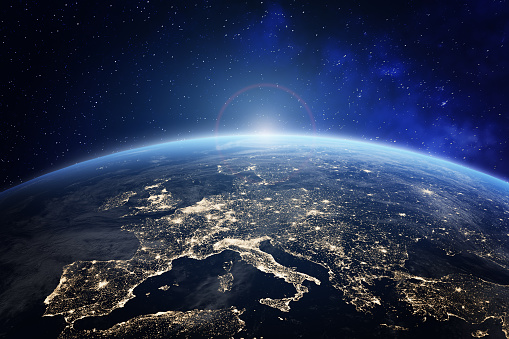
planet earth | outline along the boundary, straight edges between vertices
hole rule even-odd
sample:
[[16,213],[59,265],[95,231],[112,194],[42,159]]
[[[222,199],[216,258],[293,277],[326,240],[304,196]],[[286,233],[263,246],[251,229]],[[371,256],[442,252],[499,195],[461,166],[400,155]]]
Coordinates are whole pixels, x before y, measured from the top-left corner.
[[86,161],[29,181],[0,194],[2,225],[0,232],[0,334],[7,338],[131,338],[196,337],[275,338],[318,337],[361,338],[509,338],[509,183],[454,163],[396,148],[356,141],[307,136],[234,136],[179,141],[126,151]]

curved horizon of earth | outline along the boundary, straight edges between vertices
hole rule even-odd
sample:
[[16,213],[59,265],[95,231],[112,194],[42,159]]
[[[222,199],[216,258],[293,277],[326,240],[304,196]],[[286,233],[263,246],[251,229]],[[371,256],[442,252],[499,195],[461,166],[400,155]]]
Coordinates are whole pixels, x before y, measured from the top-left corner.
[[126,151],[86,161],[40,177],[0,193],[0,209],[3,219],[0,234],[0,336],[64,338],[93,337],[272,337],[321,336],[426,338],[467,337],[509,338],[509,183],[457,164],[400,149],[350,140],[301,136],[232,136],[179,141]]

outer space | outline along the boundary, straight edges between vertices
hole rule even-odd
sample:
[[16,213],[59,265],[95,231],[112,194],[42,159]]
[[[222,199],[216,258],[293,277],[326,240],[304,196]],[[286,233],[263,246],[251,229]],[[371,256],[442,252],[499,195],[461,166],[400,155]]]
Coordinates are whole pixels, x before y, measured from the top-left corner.
[[506,37],[509,31],[509,6],[506,1],[481,0],[467,1],[303,1],[88,1],[58,1],[7,1],[1,5],[0,158],[0,191],[35,177],[78,162],[119,151],[157,143],[220,134],[262,133],[311,134],[357,139],[392,145],[443,158],[477,169],[505,180],[509,180],[509,94],[509,51]]

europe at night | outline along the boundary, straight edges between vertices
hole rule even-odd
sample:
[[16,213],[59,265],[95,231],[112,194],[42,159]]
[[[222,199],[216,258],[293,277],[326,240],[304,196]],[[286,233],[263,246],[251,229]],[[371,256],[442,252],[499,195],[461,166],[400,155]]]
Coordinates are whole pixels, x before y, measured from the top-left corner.
[[1,5],[0,21],[0,117],[0,338],[509,338],[509,41],[509,4],[504,0],[440,1],[158,1],[7,1]]

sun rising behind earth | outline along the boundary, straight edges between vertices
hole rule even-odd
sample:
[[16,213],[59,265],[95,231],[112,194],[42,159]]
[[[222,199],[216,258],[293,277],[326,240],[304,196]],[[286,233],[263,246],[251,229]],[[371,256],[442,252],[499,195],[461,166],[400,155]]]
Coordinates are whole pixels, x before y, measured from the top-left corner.
[[285,134],[316,134],[316,129],[315,120],[312,111],[303,98],[290,89],[282,85],[270,83],[258,83],[246,87],[239,90],[229,97],[219,112],[215,126],[215,132],[216,136],[223,134],[225,130],[230,131],[234,131],[234,134],[254,134],[269,135],[274,134],[278,135]]

